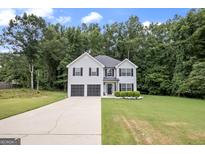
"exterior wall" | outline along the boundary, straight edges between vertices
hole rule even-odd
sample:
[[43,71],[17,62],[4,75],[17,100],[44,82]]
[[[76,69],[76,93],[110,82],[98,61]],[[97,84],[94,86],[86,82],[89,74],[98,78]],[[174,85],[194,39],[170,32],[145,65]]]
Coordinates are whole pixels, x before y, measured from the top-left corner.
[[[137,86],[136,75],[136,67],[131,64],[130,62],[126,61],[124,61],[121,65],[120,64],[118,68],[117,66],[116,75],[118,76],[116,76],[119,80],[118,84],[117,85],[119,90],[119,84],[122,83],[133,83],[134,85],[134,90],[137,90]],[[119,68],[133,68],[133,76],[119,76]]]
[[[69,66],[68,71],[68,97],[72,96],[71,95],[71,84],[81,84],[85,85],[84,90],[84,95],[87,96],[87,85],[90,84],[100,84],[101,86],[101,96],[103,96],[103,67],[98,63],[90,57],[87,55],[85,55],[78,60]],[[82,67],[83,69],[83,76],[73,76],[73,67],[78,68]],[[98,67],[99,69],[99,76],[89,76],[89,67],[94,68]]]

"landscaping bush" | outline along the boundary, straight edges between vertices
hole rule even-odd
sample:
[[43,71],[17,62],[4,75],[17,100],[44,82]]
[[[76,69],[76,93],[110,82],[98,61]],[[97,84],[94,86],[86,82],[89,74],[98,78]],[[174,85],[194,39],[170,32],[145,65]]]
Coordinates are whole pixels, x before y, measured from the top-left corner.
[[120,91],[120,97],[126,97],[127,93],[126,91]]
[[126,97],[133,97],[133,91],[126,91]]
[[115,94],[116,97],[139,97],[140,96],[140,92],[138,91],[116,91]]
[[135,97],[139,97],[140,96],[140,92],[138,91],[133,91],[133,96]]
[[115,91],[114,95],[117,97],[120,97],[120,91]]

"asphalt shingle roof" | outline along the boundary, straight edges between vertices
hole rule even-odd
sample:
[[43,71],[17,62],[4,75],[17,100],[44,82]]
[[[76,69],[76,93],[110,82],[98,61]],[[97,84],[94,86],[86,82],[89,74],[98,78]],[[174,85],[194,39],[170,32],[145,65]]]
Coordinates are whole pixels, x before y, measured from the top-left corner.
[[114,67],[122,61],[120,61],[118,60],[108,56],[104,55],[99,55],[94,58],[97,60],[101,63],[106,67]]

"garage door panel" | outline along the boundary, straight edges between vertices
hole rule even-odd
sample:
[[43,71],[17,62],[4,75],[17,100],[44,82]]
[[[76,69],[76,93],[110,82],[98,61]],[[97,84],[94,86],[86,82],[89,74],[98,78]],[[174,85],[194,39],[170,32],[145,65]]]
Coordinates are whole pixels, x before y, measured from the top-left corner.
[[92,84],[94,85],[87,85],[87,96],[100,96],[101,94],[101,85],[97,84],[96,85]]
[[84,96],[84,85],[71,85],[71,96]]

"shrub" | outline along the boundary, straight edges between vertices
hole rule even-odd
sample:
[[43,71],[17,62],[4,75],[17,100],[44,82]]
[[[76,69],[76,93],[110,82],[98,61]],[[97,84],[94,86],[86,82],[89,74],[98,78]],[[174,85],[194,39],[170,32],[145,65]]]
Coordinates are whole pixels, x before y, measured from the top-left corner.
[[139,97],[140,96],[140,92],[138,91],[116,91],[115,94],[116,97]]
[[120,97],[126,97],[127,94],[126,91],[120,91]]
[[129,97],[133,97],[133,91],[126,91],[126,96]]
[[138,91],[133,91],[133,97],[139,97],[140,96],[140,92]]
[[114,95],[117,97],[120,97],[120,91],[115,91]]

